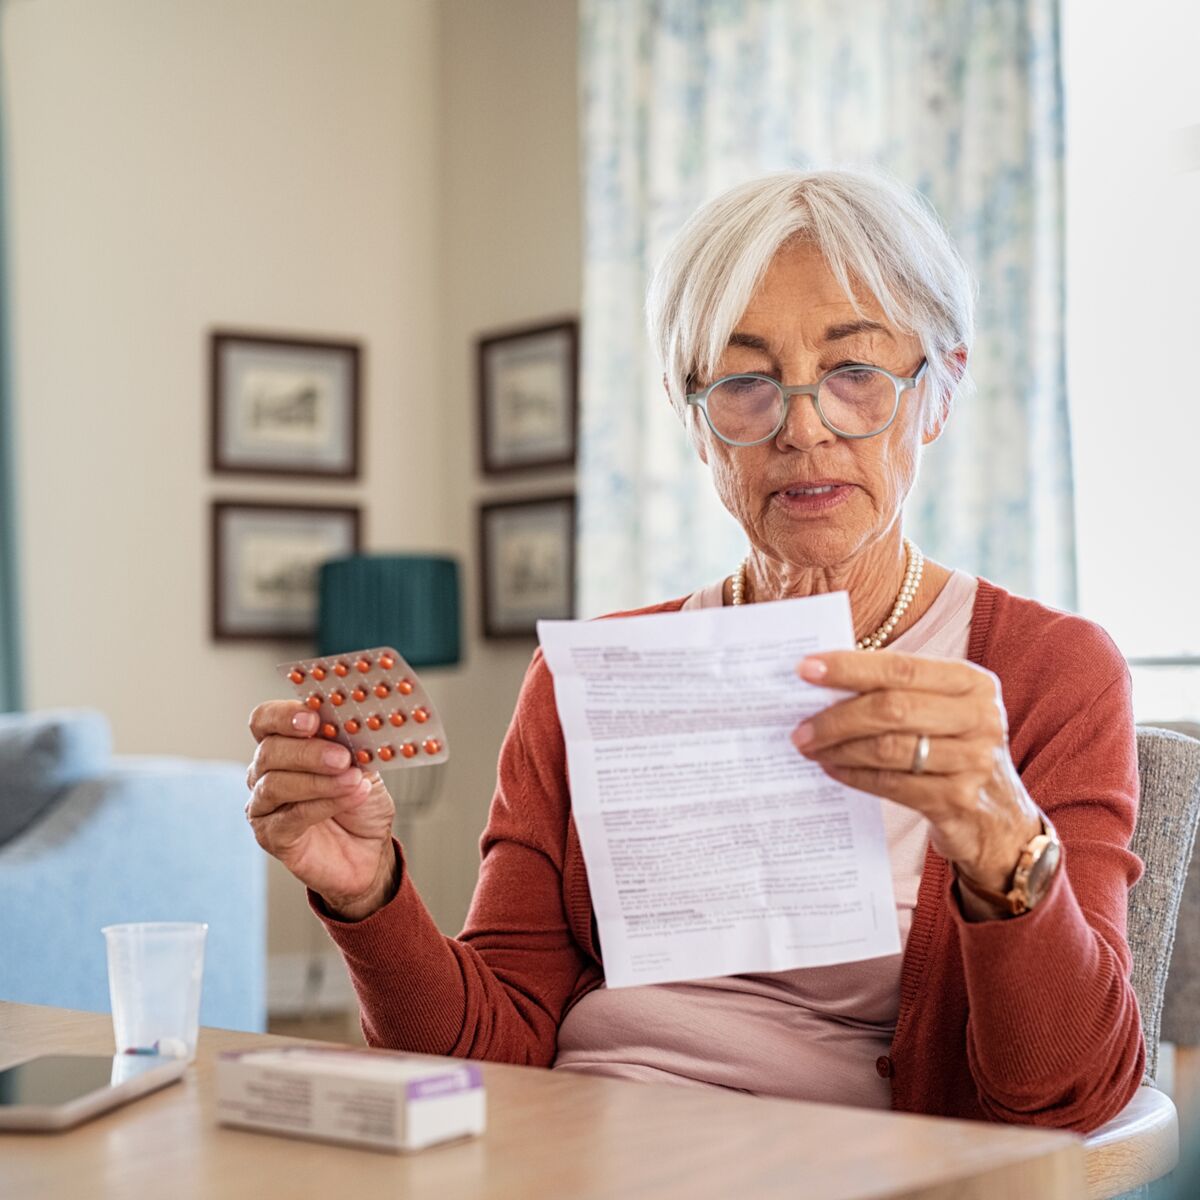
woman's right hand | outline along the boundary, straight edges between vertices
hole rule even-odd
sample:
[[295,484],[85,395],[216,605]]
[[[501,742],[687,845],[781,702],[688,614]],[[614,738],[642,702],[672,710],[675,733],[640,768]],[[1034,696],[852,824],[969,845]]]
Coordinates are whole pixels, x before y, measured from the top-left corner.
[[360,920],[384,905],[396,892],[399,870],[391,840],[394,804],[377,772],[365,773],[352,763],[350,751],[343,745],[317,737],[318,715],[296,701],[271,701],[256,707],[248,723],[258,746],[246,778],[252,794],[245,811],[259,844],[320,897],[334,914],[348,920]]

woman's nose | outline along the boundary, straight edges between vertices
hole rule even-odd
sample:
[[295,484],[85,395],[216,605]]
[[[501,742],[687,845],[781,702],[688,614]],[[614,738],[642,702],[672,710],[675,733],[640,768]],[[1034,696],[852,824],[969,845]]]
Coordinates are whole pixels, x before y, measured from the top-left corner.
[[784,423],[776,437],[777,447],[782,450],[811,450],[822,444],[829,444],[837,442],[837,435],[822,423],[813,395],[793,394],[789,400]]

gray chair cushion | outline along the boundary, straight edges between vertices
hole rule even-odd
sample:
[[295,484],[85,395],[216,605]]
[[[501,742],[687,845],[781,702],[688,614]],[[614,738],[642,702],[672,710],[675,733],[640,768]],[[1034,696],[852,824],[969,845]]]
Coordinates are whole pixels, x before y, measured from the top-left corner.
[[[1161,1035],[1163,1039],[1177,1045],[1200,1046],[1200,853],[1194,852],[1183,889],[1176,931],[1176,936],[1166,983]],[[1200,722],[1155,722],[1162,727],[1200,740]]]
[[1145,862],[1144,874],[1129,896],[1128,938],[1133,960],[1132,982],[1139,1002],[1147,1050],[1146,1076],[1152,1081],[1156,1075],[1163,1000],[1179,911],[1200,812],[1200,743],[1178,733],[1152,727],[1137,728],[1141,804],[1131,849]]
[[0,714],[0,847],[28,828],[78,781],[104,771],[111,758],[111,733],[107,719],[99,712],[88,710],[61,710],[24,714]]

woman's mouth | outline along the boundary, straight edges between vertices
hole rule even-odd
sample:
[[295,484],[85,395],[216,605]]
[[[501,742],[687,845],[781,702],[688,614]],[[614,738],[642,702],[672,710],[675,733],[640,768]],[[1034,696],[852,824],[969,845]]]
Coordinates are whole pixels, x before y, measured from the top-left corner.
[[842,504],[849,496],[853,489],[854,485],[836,481],[824,481],[810,484],[797,485],[777,491],[774,498],[788,511],[798,515],[810,513],[823,512]]

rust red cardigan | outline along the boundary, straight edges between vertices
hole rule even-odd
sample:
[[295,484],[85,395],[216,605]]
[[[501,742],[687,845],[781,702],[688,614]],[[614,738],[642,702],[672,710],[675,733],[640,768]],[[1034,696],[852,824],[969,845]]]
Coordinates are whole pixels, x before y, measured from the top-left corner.
[[[1055,824],[1064,845],[1064,867],[1042,904],[1021,918],[971,924],[960,916],[945,859],[928,851],[902,967],[898,1023],[885,1069],[891,1072],[894,1109],[1091,1131],[1125,1107],[1143,1077],[1144,1048],[1125,935],[1127,895],[1142,867],[1129,848],[1139,792],[1127,665],[1107,635],[1090,623],[979,581],[967,657],[999,676],[1009,721],[1011,754],[1027,790]],[[456,939],[439,932],[405,871],[396,898],[367,919],[353,924],[330,919],[314,895],[310,900],[346,959],[362,1007],[363,1027],[370,1044],[413,1051],[548,1066],[555,1059],[557,1027],[571,1005],[604,979],[585,866],[571,814],[564,746],[549,673],[539,652],[530,665],[500,757],[497,788],[483,837],[480,875],[464,930]],[[676,610],[678,600],[645,611]]]

